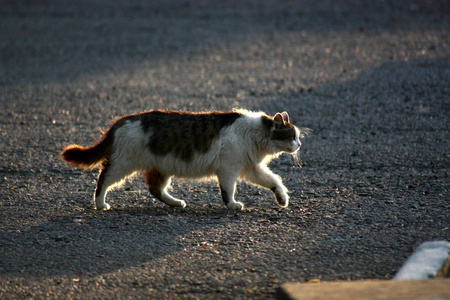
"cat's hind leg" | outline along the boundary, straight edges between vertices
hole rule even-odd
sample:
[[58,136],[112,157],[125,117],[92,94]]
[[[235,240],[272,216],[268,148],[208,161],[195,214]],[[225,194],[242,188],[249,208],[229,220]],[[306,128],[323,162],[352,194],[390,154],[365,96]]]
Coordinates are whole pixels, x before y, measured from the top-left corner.
[[144,172],[145,180],[149,187],[150,193],[155,197],[166,204],[172,207],[180,207],[184,208],[186,205],[185,201],[175,198],[168,193],[167,188],[170,184],[170,176],[167,176],[156,170]]
[[253,183],[261,186],[271,190],[274,194],[276,198],[278,205],[282,207],[287,207],[289,203],[289,197],[287,193],[287,188],[284,186],[280,177],[272,172],[266,165],[259,164],[246,171],[244,175],[247,180]]
[[105,185],[105,181],[107,170],[107,166],[104,165],[103,169],[102,169],[98,179],[97,184],[94,195],[94,198],[95,208],[99,210],[108,210],[110,209],[110,205],[105,202],[106,195],[108,191],[109,187]]
[[120,167],[119,165],[107,162],[103,164],[97,183],[96,189],[94,195],[95,208],[99,210],[110,210],[110,205],[104,201],[107,194],[110,189],[122,183],[126,177],[129,177],[134,171]]

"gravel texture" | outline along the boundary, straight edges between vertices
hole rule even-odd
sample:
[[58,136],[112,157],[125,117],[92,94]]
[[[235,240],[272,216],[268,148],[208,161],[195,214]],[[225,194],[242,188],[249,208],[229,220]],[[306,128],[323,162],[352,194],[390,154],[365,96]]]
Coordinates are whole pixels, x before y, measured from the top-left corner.
[[[325,281],[391,278],[415,248],[427,240],[450,240],[449,194],[450,32],[450,4],[444,0],[379,1],[335,0],[294,1],[122,1],[116,0],[78,1],[3,1],[0,8],[0,299],[13,298],[86,298],[191,298],[210,299],[272,298],[277,287],[288,281]],[[286,209],[278,208],[269,192],[243,183],[238,186],[237,198],[247,205],[243,212],[226,211],[216,183],[174,180],[173,193],[189,203],[185,209],[169,208],[151,198],[141,178],[129,181],[125,186],[107,196],[114,209],[107,212],[93,210],[92,196],[98,172],[73,169],[61,161],[58,152],[71,143],[90,145],[115,117],[149,109],[204,110],[229,110],[235,106],[270,113],[287,110],[296,125],[312,128],[312,134],[303,140],[301,154],[303,169],[296,168],[291,157],[284,155],[270,165],[280,175],[291,192],[291,205]]]

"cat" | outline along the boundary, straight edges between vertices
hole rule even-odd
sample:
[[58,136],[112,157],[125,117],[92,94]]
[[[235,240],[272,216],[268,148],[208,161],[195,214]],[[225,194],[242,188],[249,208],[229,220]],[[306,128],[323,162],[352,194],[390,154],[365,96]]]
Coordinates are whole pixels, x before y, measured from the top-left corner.
[[301,145],[300,139],[305,132],[291,124],[287,112],[278,113],[272,118],[262,112],[253,112],[245,110],[235,110],[228,112],[207,112],[199,113],[153,110],[147,112],[124,116],[116,120],[98,143],[90,147],[84,147],[77,145],[70,145],[61,152],[62,159],[74,166],[78,166],[88,169],[102,166],[94,195],[95,209],[108,210],[110,206],[105,200],[108,190],[121,184],[127,178],[138,173],[142,173],[152,195],[171,207],[186,207],[185,201],[175,198],[169,194],[168,189],[172,177],[197,178],[217,176],[222,197],[227,208],[231,210],[243,210],[244,204],[236,201],[234,197],[237,179],[242,179],[271,190],[279,206],[287,207],[289,203],[288,191],[280,177],[272,172],[267,166],[268,162],[282,153],[296,154]]

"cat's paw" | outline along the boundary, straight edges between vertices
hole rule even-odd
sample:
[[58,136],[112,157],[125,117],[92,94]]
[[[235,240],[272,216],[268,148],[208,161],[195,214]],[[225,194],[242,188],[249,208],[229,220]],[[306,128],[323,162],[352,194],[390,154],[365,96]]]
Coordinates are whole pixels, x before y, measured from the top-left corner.
[[273,192],[277,201],[278,205],[284,208],[288,206],[289,204],[289,197],[287,193],[287,189],[284,187],[277,187],[271,189]]
[[96,205],[96,209],[99,210],[104,210],[102,211],[110,210],[111,206],[109,204],[105,203],[101,204]]
[[289,203],[289,199],[287,196],[286,198],[278,200],[277,198],[277,201],[279,206],[284,208],[288,207]]
[[288,206],[289,204],[289,197],[286,192],[282,192],[280,193],[275,193],[277,202],[279,206],[284,208]]
[[231,202],[226,205],[228,209],[237,211],[245,209],[244,208],[244,204],[241,202]]
[[178,207],[185,208],[186,206],[186,202],[183,200],[175,200],[177,201],[173,201],[169,203],[165,203],[171,207]]

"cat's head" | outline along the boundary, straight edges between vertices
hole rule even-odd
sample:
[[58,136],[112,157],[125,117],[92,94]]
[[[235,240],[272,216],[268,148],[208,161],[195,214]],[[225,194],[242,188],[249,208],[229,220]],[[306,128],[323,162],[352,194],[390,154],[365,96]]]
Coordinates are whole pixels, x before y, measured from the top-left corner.
[[266,121],[268,128],[268,135],[272,147],[274,152],[280,152],[295,153],[300,149],[301,145],[300,139],[304,136],[303,132],[292,124],[290,123],[289,116],[287,112],[281,112],[283,113],[278,113],[273,117]]

